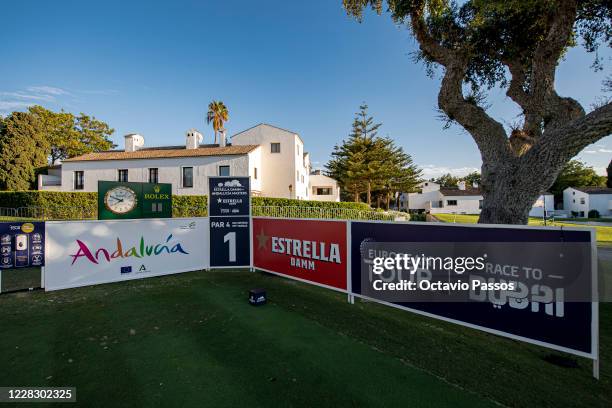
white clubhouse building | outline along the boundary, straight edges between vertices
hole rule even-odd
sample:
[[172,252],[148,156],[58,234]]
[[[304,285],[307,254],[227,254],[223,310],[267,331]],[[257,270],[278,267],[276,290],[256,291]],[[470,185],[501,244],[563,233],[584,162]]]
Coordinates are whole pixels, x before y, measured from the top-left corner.
[[[419,184],[420,192],[412,193],[403,193],[400,197],[400,208],[433,214],[480,214],[482,207],[483,197],[478,185],[467,186],[465,181],[460,181],[456,187],[442,187],[438,184],[431,181],[426,181]],[[548,214],[554,211],[554,196],[550,193],[545,193],[540,196],[530,211],[529,216],[536,217],[541,217],[544,213],[544,208]]]
[[568,212],[568,215],[572,215],[578,217],[588,217],[589,211],[596,210],[599,214],[599,216],[608,218],[612,216],[612,188],[598,187],[568,187],[563,192],[563,198],[564,210]]
[[231,136],[231,143],[227,143],[223,134],[219,145],[201,144],[203,136],[199,131],[192,129],[186,132],[186,144],[181,146],[146,147],[144,137],[138,134],[125,135],[125,149],[90,153],[64,160],[61,165],[50,169],[48,175],[39,175],[38,190],[96,192],[98,180],[140,182],[171,183],[173,195],[208,195],[207,176],[250,176],[252,195],[307,200],[339,201],[339,190],[335,181],[325,176],[310,176],[311,168],[309,155],[304,149],[304,142],[297,133],[266,124],[260,124]]

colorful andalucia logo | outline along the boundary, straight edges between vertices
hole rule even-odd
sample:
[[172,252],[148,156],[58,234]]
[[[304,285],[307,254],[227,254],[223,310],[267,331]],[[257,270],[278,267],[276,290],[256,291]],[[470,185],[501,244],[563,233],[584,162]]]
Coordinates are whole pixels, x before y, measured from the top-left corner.
[[80,240],[76,240],[78,247],[76,254],[70,255],[73,259],[72,260],[71,266],[79,259],[84,257],[92,263],[97,264],[101,261],[105,261],[109,262],[114,259],[119,258],[131,258],[129,257],[142,258],[152,256],[157,256],[171,254],[189,254],[183,247],[180,242],[171,243],[173,236],[171,233],[164,242],[155,244],[147,244],[143,235],[140,239],[139,244],[129,247],[129,249],[124,249],[124,246],[120,238],[117,238],[115,248],[109,248],[101,247],[97,249],[91,248],[86,244]]

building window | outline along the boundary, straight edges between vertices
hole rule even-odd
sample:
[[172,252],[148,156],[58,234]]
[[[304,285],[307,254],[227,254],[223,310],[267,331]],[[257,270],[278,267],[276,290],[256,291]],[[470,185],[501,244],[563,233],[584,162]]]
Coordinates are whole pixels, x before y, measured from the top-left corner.
[[230,166],[226,165],[222,165],[224,166],[219,166],[218,171],[218,175],[221,176],[230,176]]
[[580,200],[580,204],[585,204],[585,202],[586,202],[584,197],[581,197]]
[[153,183],[157,184],[159,182],[158,173],[158,168],[149,168],[149,183]]
[[84,171],[75,171],[74,174],[74,189],[77,190],[83,190],[84,188]]
[[121,182],[128,182],[128,170],[126,169],[119,169],[118,172],[118,181]]
[[301,175],[301,182],[304,183],[304,175]]
[[483,200],[479,200],[479,209],[481,209],[482,211],[483,205]]
[[182,187],[185,188],[192,188],[193,186],[193,167],[183,167],[182,170]]
[[457,206],[457,200],[447,200],[447,205],[450,206]]
[[271,153],[280,153],[280,143],[271,143]]
[[257,180],[258,178],[258,169],[256,168],[254,168],[254,179]]
[[315,190],[315,194],[318,195],[332,195],[332,188],[330,187],[316,187]]

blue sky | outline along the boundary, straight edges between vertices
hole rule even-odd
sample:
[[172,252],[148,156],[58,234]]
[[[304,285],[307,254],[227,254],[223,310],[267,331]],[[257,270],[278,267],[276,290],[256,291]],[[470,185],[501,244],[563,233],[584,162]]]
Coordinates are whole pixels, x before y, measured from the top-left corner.
[[[203,120],[207,105],[213,99],[223,100],[230,110],[229,133],[233,134],[263,121],[297,132],[302,136],[316,166],[324,166],[334,145],[347,136],[355,112],[364,100],[376,120],[383,123],[380,132],[397,140],[430,177],[448,171],[461,174],[480,167],[480,156],[470,136],[457,127],[445,131],[436,116],[436,101],[439,81],[427,78],[423,67],[413,62],[410,55],[416,45],[405,28],[395,26],[387,15],[369,15],[361,25],[346,16],[339,0],[310,0],[306,2],[279,0],[251,1],[228,1],[101,2],[35,1],[11,2],[3,4],[0,75],[0,114],[23,109],[34,102],[50,108],[92,114],[115,128],[114,141],[122,148],[124,133],[135,132],[143,134],[148,146],[184,143],[185,130],[195,127],[203,131],[206,142],[211,142],[212,130]],[[596,73],[590,67],[594,57],[574,48],[558,68],[557,87],[561,94],[574,97],[588,107],[601,95],[601,82],[610,70],[612,52],[604,50],[605,71]],[[602,171],[612,157],[612,136],[586,149],[578,157]],[[518,111],[501,90],[491,92],[491,114],[508,124],[515,121]]]

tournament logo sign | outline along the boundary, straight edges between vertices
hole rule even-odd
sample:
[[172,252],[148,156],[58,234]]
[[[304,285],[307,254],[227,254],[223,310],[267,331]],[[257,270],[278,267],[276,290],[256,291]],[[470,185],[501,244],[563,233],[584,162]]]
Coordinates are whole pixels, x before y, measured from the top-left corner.
[[253,218],[253,235],[254,267],[268,271],[342,290],[347,290],[347,275],[346,221],[323,221]]

